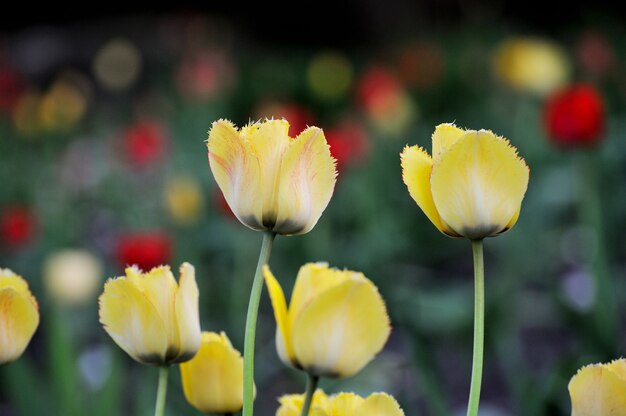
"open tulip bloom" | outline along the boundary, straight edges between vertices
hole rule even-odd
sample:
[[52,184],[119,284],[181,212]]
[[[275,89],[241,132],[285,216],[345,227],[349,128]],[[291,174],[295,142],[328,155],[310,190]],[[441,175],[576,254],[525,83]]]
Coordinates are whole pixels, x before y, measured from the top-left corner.
[[198,303],[199,292],[195,279],[195,268],[188,263],[184,263],[180,268],[180,278],[178,284],[169,267],[163,266],[157,267],[146,273],[135,267],[127,267],[125,276],[108,280],[99,299],[100,307],[100,321],[107,332],[120,347],[134,359],[142,363],[161,365],[158,390],[156,415],[162,415],[164,408],[168,365],[186,361],[194,357],[200,346],[201,336]]
[[375,285],[361,273],[348,270],[330,269],[326,263],[311,263],[302,266],[297,276],[290,303],[288,307],[282,288],[267,266],[263,269],[265,279],[271,299],[277,324],[276,340],[277,350],[281,360],[287,364],[305,371],[309,374],[306,409],[315,390],[318,378],[322,376],[340,378],[350,377],[359,371],[383,348],[390,334],[390,323],[384,302]]
[[401,154],[402,174],[411,196],[437,229],[448,236],[466,238],[472,240],[475,276],[474,356],[468,415],[476,416],[478,409],[482,371],[484,332],[484,272],[482,239],[502,234],[513,227],[519,217],[522,201],[528,185],[529,170],[524,160],[518,156],[517,151],[506,139],[486,130],[477,131],[460,129],[453,124],[441,124],[436,128],[432,138],[432,156],[418,146],[407,146]]
[[11,362],[20,357],[30,341],[39,323],[39,313],[37,301],[31,293],[25,280],[8,269],[0,269],[0,364]]
[[253,123],[238,129],[229,120],[218,120],[212,124],[207,141],[209,163],[215,179],[233,213],[242,224],[254,230],[263,231],[264,236],[251,291],[246,322],[244,350],[244,391],[243,416],[251,416],[253,409],[254,345],[258,310],[262,288],[261,267],[268,263],[275,234],[294,235],[307,233],[314,227],[329,202],[334,190],[337,175],[335,159],[331,155],[330,150],[322,130],[317,127],[308,127],[293,139],[289,135],[289,124],[285,119],[277,120],[272,119]]

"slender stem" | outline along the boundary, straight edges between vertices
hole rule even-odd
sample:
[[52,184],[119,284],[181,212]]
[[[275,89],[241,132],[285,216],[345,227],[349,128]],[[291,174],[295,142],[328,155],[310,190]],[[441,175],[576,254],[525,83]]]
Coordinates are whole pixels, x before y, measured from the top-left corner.
[[475,285],[474,325],[474,334],[473,355],[472,374],[467,416],[477,416],[478,412],[482,379],[484,338],[484,273],[483,250],[483,244],[482,240],[472,240],[472,246],[474,267]]
[[312,398],[315,391],[319,380],[319,377],[309,374],[308,374],[305,399],[302,409],[301,416],[308,416],[310,407],[312,402]]
[[164,414],[165,405],[167,389],[167,380],[169,365],[162,365],[159,370],[159,375],[157,396],[155,410],[155,416],[163,416]]
[[262,268],[269,260],[273,241],[276,234],[272,232],[265,232],[255,274],[253,284],[250,295],[246,321],[244,347],[244,375],[243,398],[243,416],[253,416],[254,388],[254,351],[257,319],[261,293],[263,285],[262,272]]

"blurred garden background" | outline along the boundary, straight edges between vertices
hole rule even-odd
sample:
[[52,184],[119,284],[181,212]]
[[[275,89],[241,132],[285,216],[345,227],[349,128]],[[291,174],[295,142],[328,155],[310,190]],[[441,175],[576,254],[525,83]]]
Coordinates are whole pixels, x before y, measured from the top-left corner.
[[[242,13],[233,5],[152,9],[35,10],[3,15],[0,30],[0,264],[25,277],[40,304],[41,324],[22,358],[0,368],[0,415],[150,415],[154,409],[157,369],[135,363],[112,341],[98,322],[98,298],[106,278],[122,275],[126,263],[148,268],[165,262],[176,268],[185,260],[196,266],[203,330],[226,331],[236,348],[242,351],[246,306],[262,236],[240,225],[229,210],[209,171],[205,141],[212,121],[226,117],[239,126],[266,117],[286,117],[293,137],[309,124],[323,128],[340,172],[333,198],[316,227],[306,236],[276,239],[270,266],[289,293],[299,267],[307,261],[328,261],[332,266],[362,271],[379,287],[392,317],[393,333],[383,352],[357,376],[342,381],[322,380],[324,391],[388,392],[398,399],[407,415],[453,415],[465,413],[471,367],[473,283],[470,243],[441,235],[412,200],[401,178],[399,154],[406,143],[429,147],[434,126],[447,121],[472,129],[489,129],[508,138],[530,165],[530,182],[517,226],[502,236],[486,240],[486,348],[481,415],[569,415],[568,381],[581,365],[621,358],[626,352],[626,41],[625,14],[601,3],[581,9],[541,13],[539,4],[432,3],[402,1],[386,4],[356,3],[304,5],[302,15],[290,15],[280,7]],[[280,394],[303,392],[305,375],[282,365],[274,349],[275,323],[268,296],[263,295],[257,333],[256,410],[262,416],[274,414]],[[178,370],[171,372],[167,414],[198,415],[183,397]],[[571,97],[561,91],[574,87],[579,94]]]

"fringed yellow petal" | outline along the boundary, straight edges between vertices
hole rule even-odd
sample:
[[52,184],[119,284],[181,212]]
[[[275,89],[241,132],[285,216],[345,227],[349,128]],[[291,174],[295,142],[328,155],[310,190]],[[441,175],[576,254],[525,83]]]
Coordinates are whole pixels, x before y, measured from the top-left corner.
[[183,362],[192,358],[198,350],[201,340],[201,332],[199,320],[199,292],[195,278],[195,269],[190,263],[183,263],[180,268],[180,274],[178,291],[176,293],[175,306],[176,326],[178,334],[178,356],[172,361],[177,362]]
[[216,181],[232,211],[243,224],[255,230],[263,230],[263,206],[262,201],[267,191],[264,187],[259,162],[250,144],[243,137],[243,128],[241,135],[230,121],[224,120],[215,121],[210,129],[207,143],[210,166]]
[[435,161],[439,161],[444,153],[458,140],[466,133],[466,131],[457,127],[452,123],[444,123],[437,126],[432,136],[432,156]]
[[2,364],[13,361],[20,357],[31,339],[39,323],[39,316],[37,303],[32,296],[25,281],[20,277],[7,270],[0,269],[0,364]]
[[365,401],[359,406],[357,411],[354,413],[355,415],[372,416],[404,416],[404,413],[395,399],[391,396],[385,393],[373,393],[365,399]]
[[255,202],[262,206],[262,224],[271,230],[276,223],[278,214],[277,200],[281,178],[284,174],[282,165],[285,153],[290,145],[289,130],[289,123],[285,120],[268,120],[264,122],[255,124],[242,131],[246,140],[258,162],[260,173],[260,180],[259,185],[262,190],[260,199]]
[[282,361],[288,365],[299,366],[293,351],[291,339],[291,329],[288,323],[288,315],[285,297],[282,289],[279,283],[272,273],[267,265],[263,265],[263,273],[265,281],[271,300],[277,325],[276,340],[277,351]]
[[[276,416],[300,416],[304,402],[304,394],[292,394],[279,397],[280,408],[277,411]],[[320,410],[326,407],[328,399],[325,393],[321,389],[317,389],[313,395],[311,403],[310,415],[326,415],[324,413],[316,413],[316,409],[319,412],[324,412]]]
[[431,177],[431,186],[434,203],[443,223],[459,235],[471,239],[478,239],[499,234],[512,223],[519,210],[528,184],[529,172],[525,162],[517,155],[516,150],[505,139],[495,136],[491,131],[468,132],[445,152],[445,156],[433,166]]
[[582,368],[571,380],[568,387],[572,404],[572,416],[626,416],[626,382],[624,370],[626,366],[626,360],[622,359],[608,365],[590,365]]
[[[178,287],[176,280],[168,266],[158,266],[146,273],[136,274],[135,268],[128,278],[142,293],[154,307],[164,325],[167,335],[167,341],[168,345],[176,345],[178,342],[178,334],[176,321],[175,304],[175,299]],[[169,351],[168,355],[177,353],[174,351]]]
[[326,413],[330,416],[357,416],[355,415],[370,416],[362,413],[357,413],[358,410],[364,402],[363,398],[353,393],[343,393],[343,392],[329,398],[326,408]]
[[120,347],[132,357],[139,362],[154,364],[162,364],[166,362],[168,340],[166,327],[159,313],[145,295],[127,278],[109,279],[105,285],[104,293],[99,297],[100,309],[100,321],[107,332]]
[[293,327],[294,321],[304,307],[308,305],[313,298],[332,287],[351,279],[351,274],[337,269],[330,268],[327,263],[320,262],[318,263],[309,263],[302,266],[299,270],[295,283],[289,306],[288,315],[289,326]]
[[341,378],[353,375],[363,367],[382,349],[388,338],[390,331],[390,324],[384,303],[376,287],[361,274],[347,271],[350,275],[350,279],[323,292],[309,302],[296,317],[292,329],[293,349],[300,365],[308,372],[315,375]]
[[433,165],[433,161],[426,151],[418,146],[406,146],[401,154],[401,160],[403,180],[407,186],[411,196],[434,225],[442,232],[447,234],[454,235],[452,231],[446,228],[442,222],[433,200],[430,179]]
[[242,409],[243,401],[243,359],[240,353],[234,349],[225,333],[220,334],[203,332],[200,348],[196,356],[192,359],[180,365],[181,376],[185,397],[190,404],[200,411],[207,414],[224,414],[237,413]]
[[275,223],[274,231],[282,235],[302,234],[311,230],[315,225],[328,204],[333,193],[337,174],[335,161],[331,155],[330,150],[322,130],[316,127],[310,127],[306,129],[291,142],[284,156],[278,181],[277,210],[278,215]]

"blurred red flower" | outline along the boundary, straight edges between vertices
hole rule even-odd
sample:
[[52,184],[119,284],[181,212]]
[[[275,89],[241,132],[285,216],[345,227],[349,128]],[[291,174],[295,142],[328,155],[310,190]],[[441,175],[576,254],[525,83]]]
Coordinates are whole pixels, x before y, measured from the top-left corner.
[[332,155],[337,161],[337,169],[340,171],[350,165],[358,163],[366,157],[369,151],[369,145],[367,132],[361,124],[354,120],[344,120],[337,125],[325,131],[325,135]]
[[161,125],[154,121],[147,120],[143,120],[137,122],[129,127],[123,134],[123,145],[126,155],[130,162],[139,167],[143,167],[146,165],[156,162],[162,158],[166,149],[167,141],[164,129]]
[[359,82],[358,89],[358,101],[369,113],[379,113],[385,109],[390,101],[394,101],[397,95],[401,94],[402,88],[396,77],[388,69],[381,67],[372,67],[364,73]]
[[8,67],[0,67],[0,111],[10,112],[17,103],[24,89],[24,85],[22,80],[16,72]]
[[5,208],[0,215],[0,235],[3,241],[10,246],[14,247],[22,245],[30,240],[34,234],[35,230],[35,219],[33,214],[27,207],[16,205]]
[[135,265],[146,272],[156,266],[169,264],[172,254],[172,244],[170,238],[164,233],[157,230],[152,232],[141,232],[126,234],[119,238],[117,244],[117,260],[122,267]]
[[564,147],[592,145],[600,140],[604,131],[605,119],[603,99],[594,87],[587,85],[576,85],[556,93],[548,100],[544,112],[544,120],[549,138],[556,144]]

